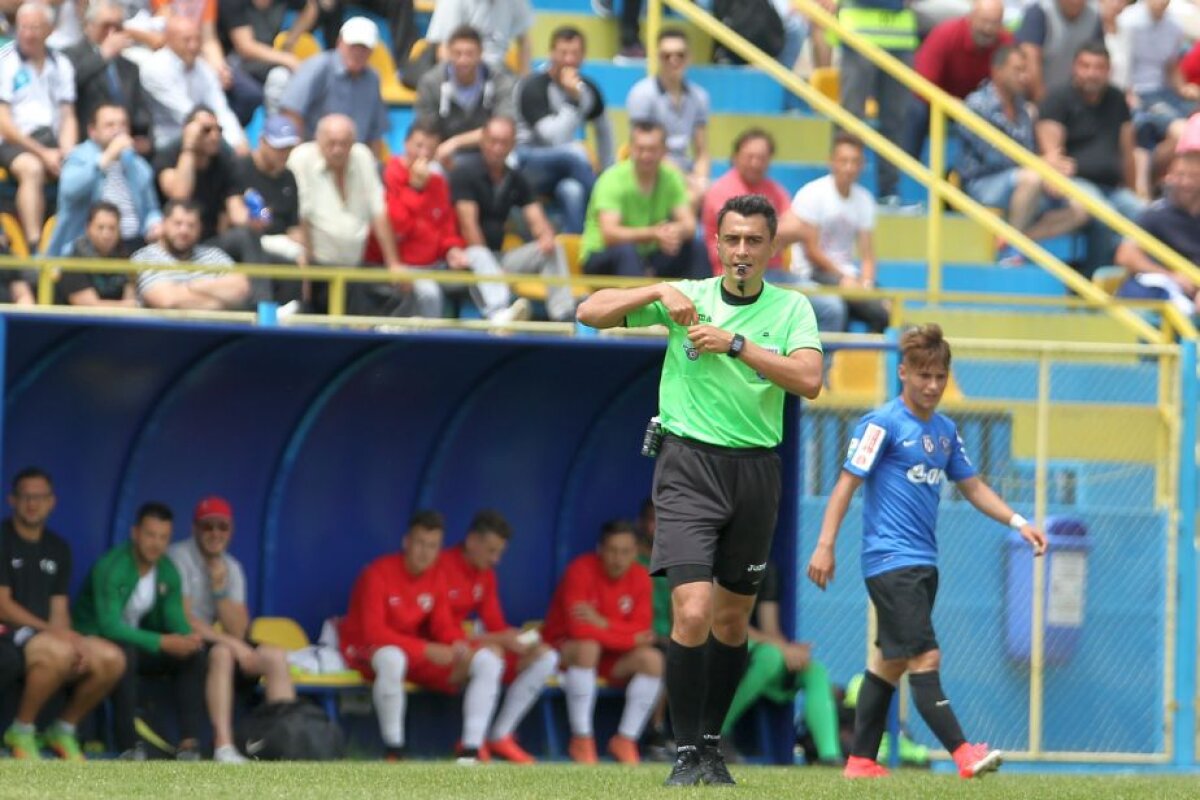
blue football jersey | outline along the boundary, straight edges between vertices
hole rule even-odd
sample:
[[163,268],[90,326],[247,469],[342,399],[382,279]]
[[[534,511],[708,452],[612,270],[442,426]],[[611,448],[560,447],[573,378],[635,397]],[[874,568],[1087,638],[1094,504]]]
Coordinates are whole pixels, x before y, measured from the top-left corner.
[[899,397],[862,417],[856,427],[843,468],[864,480],[862,570],[865,578],[906,566],[937,565],[936,525],[942,485],[946,479],[956,482],[975,476],[976,470],[966,455],[954,421],[937,412],[926,422],[912,413]]

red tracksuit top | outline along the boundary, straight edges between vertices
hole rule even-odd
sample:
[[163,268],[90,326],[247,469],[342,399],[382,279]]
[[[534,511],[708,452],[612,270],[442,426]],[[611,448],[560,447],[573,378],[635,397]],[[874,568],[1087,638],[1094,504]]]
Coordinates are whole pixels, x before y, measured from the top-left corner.
[[[409,168],[400,157],[393,157],[386,167],[384,177],[387,213],[397,240],[397,249],[400,260],[408,266],[421,267],[444,261],[447,251],[452,247],[465,247],[466,243],[459,232],[457,219],[446,178],[436,173],[431,173],[424,188],[420,192],[408,186]],[[382,261],[382,252],[372,236],[365,255],[368,264]]]
[[459,546],[444,549],[440,554],[436,565],[454,622],[461,628],[465,622],[473,617],[478,617],[486,632],[491,633],[505,630],[510,627],[505,618],[498,596],[497,580],[493,569],[477,569],[468,562],[463,547]]
[[[621,652],[632,650],[636,646],[635,635],[652,629],[652,591],[649,573],[644,567],[636,563],[620,578],[613,580],[608,577],[598,554],[585,554],[571,562],[554,594],[543,630],[543,639],[556,645],[567,639],[595,640],[606,650]],[[577,603],[588,603],[608,621],[608,627],[600,628],[571,617],[570,610]]]
[[351,660],[367,658],[379,647],[391,645],[400,647],[411,660],[423,658],[426,644],[431,641],[448,644],[465,639],[462,629],[454,621],[435,565],[418,576],[409,575],[402,554],[393,554],[378,558],[363,570],[353,586],[349,609],[340,626],[340,645],[344,656]]

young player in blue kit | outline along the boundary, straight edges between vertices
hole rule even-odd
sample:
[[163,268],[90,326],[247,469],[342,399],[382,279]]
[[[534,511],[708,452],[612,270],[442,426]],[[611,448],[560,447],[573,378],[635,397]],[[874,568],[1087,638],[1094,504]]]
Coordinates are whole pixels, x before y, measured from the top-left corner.
[[1046,549],[1046,536],[1013,510],[979,476],[965,452],[954,422],[936,411],[949,379],[951,352],[939,326],[931,323],[908,331],[900,338],[902,396],[865,415],[856,427],[841,474],[828,502],[817,544],[807,570],[809,578],[823,590],[833,578],[835,567],[834,544],[853,493],[865,482],[863,522],[862,570],[877,617],[877,638],[858,697],[853,746],[844,773],[849,778],[883,777],[889,773],[876,761],[893,692],[906,671],[915,704],[926,723],[954,759],[961,776],[968,779],[998,769],[1003,755],[984,744],[968,743],[942,690],[939,677],[940,653],[931,618],[938,583],[936,525],[942,483],[949,478],[969,502],[988,517],[1011,526],[1041,555]]

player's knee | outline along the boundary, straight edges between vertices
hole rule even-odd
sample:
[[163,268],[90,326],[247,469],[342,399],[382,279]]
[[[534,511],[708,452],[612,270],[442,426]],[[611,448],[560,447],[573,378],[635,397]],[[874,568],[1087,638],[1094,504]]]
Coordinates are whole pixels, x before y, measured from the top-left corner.
[[472,657],[470,668],[470,675],[477,676],[494,677],[498,680],[503,674],[505,667],[505,661],[501,650],[497,647],[489,645],[478,649]]
[[657,677],[663,675],[665,666],[664,658],[662,651],[655,647],[645,646],[639,648],[637,667],[636,671],[641,674]]
[[371,666],[377,677],[377,682],[382,681],[389,684],[402,685],[407,673],[408,659],[404,651],[397,647],[389,646],[377,649],[371,660]]
[[48,669],[60,671],[70,668],[75,656],[74,649],[69,642],[52,635],[44,633],[33,636],[25,646],[27,670],[40,669]]
[[689,598],[673,606],[673,629],[679,637],[688,640],[684,643],[705,639],[712,623],[712,614],[711,605],[706,598],[696,598]]
[[1027,168],[1019,168],[1016,177],[1016,185],[1029,189],[1040,187],[1042,181],[1040,176],[1034,170]]
[[569,642],[563,647],[562,654],[563,665],[569,667],[594,668],[599,664],[602,650],[599,643],[593,640],[574,640]]
[[750,659],[755,668],[760,668],[764,670],[770,670],[772,674],[779,673],[786,671],[786,658],[782,649],[772,644],[764,642],[755,647]]
[[718,639],[727,644],[735,644],[745,640],[748,624],[748,612],[740,608],[723,607],[714,610],[713,615],[712,629],[714,634]]
[[94,669],[101,674],[114,679],[119,678],[124,672],[126,668],[126,660],[124,652],[117,646],[109,642],[101,640],[92,640],[89,652],[89,658],[95,666]]
[[208,655],[209,669],[228,670],[232,670],[235,658],[235,656],[231,648],[224,644],[218,643],[211,648]]

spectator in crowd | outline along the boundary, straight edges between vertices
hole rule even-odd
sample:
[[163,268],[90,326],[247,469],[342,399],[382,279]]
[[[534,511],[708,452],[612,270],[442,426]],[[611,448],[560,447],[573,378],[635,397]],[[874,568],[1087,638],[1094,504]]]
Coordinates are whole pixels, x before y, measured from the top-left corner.
[[[646,59],[646,51],[640,40],[640,16],[642,8],[642,0],[619,0],[620,6],[618,21],[619,39],[619,53],[613,60],[618,63],[642,60]],[[592,0],[591,6],[595,14],[600,17],[612,17],[614,13],[614,0]]]
[[[1093,41],[1081,47],[1073,62],[1073,77],[1069,84],[1049,93],[1042,103],[1035,131],[1041,156],[1092,197],[1106,202],[1124,217],[1136,218],[1145,205],[1129,187],[1134,185],[1134,136],[1129,108],[1122,93],[1109,83],[1110,67],[1107,52],[1101,43]],[[1087,227],[1087,256],[1078,269],[1089,278],[1099,266],[1110,264],[1120,238],[1106,224],[1093,220]]]
[[637,122],[632,125],[629,157],[606,170],[598,178],[590,200],[579,256],[586,274],[613,274],[632,277],[655,275],[663,277],[688,277],[707,271],[702,262],[703,254],[695,244],[695,215],[683,176],[671,166],[663,163],[666,152],[666,134],[663,126],[653,122]]
[[319,24],[326,42],[336,41],[350,5],[357,9],[363,9],[387,18],[391,38],[394,63],[401,68],[406,64],[412,47],[420,34],[415,18],[414,0],[317,0]]
[[44,185],[59,178],[64,157],[78,142],[78,126],[74,109],[75,94],[74,71],[67,57],[46,48],[45,42],[53,26],[53,10],[40,2],[24,2],[16,12],[16,43],[0,52],[0,163],[17,182],[16,211],[30,252],[38,252],[45,213]]
[[1178,68],[1186,41],[1182,29],[1166,12],[1169,0],[1141,0],[1125,8],[1117,17],[1117,48],[1122,51],[1125,74],[1112,73],[1111,83],[1126,91],[1132,109],[1135,140],[1135,193],[1147,202],[1153,194],[1155,162],[1160,166],[1169,162],[1186,120],[1200,98],[1200,87],[1186,82]]
[[[964,99],[979,87],[990,75],[992,56],[999,47],[1011,44],[1013,37],[1003,26],[1004,0],[973,0],[970,14],[942,22],[935,26],[916,51],[914,68],[920,75],[958,99]],[[909,105],[904,148],[908,154],[920,161],[929,129],[930,108],[920,96],[914,95]]]
[[[395,236],[399,260],[406,266],[414,268],[469,270],[472,264],[466,253],[466,244],[459,233],[456,212],[451,203],[449,184],[444,176],[434,168],[434,155],[440,140],[436,120],[417,118],[411,125],[406,135],[403,153],[393,157],[387,165],[384,177],[387,213]],[[444,298],[441,286],[430,280],[416,280],[409,295],[397,294],[397,301],[417,316],[442,317]],[[382,258],[377,242],[373,239],[366,257],[370,262]]]
[[1040,103],[1050,92],[1071,85],[1073,59],[1081,47],[1090,42],[1104,41],[1104,32],[1099,12],[1086,0],[1038,0],[1027,5],[1016,39],[1025,53],[1029,67],[1029,98]]
[[[877,127],[880,134],[897,146],[903,146],[905,119],[911,95],[903,85],[852,48],[843,44],[839,80],[840,102],[844,109],[860,119],[865,119],[867,98],[874,97],[877,104]],[[841,23],[886,51],[906,66],[912,66],[918,43],[917,18],[909,0],[841,0],[838,15]],[[882,205],[893,207],[900,206],[899,189],[899,173],[895,165],[884,158],[876,158],[877,194]]]
[[389,129],[386,105],[382,102],[379,75],[369,64],[370,55],[378,40],[378,29],[374,22],[364,17],[352,17],[342,25],[336,48],[306,59],[290,78],[280,101],[280,111],[292,117],[306,138],[315,138],[319,121],[333,114],[348,116],[354,122],[358,142],[368,145],[377,157],[382,151],[382,139]]
[[[472,271],[479,276],[505,273],[532,273],[565,278],[569,273],[565,252],[530,186],[521,173],[508,168],[507,161],[515,145],[515,124],[510,118],[494,117],[485,124],[481,142],[482,167],[469,162],[458,164],[451,175],[450,182],[460,229],[466,244]],[[508,283],[477,283],[473,288],[477,291],[480,308],[489,319],[504,321],[529,317],[529,303],[521,298],[514,302]],[[570,285],[548,286],[546,304],[551,321],[574,320],[575,304]],[[507,220],[518,209],[532,240],[512,250],[502,253]]]
[[623,521],[610,521],[602,527],[597,552],[579,556],[568,565],[550,603],[543,634],[545,641],[558,648],[565,671],[564,684],[571,737],[568,753],[573,761],[594,765],[598,760],[593,731],[593,715],[598,677],[626,687],[625,705],[616,735],[609,740],[607,750],[616,760],[628,764],[640,763],[638,742],[656,704],[661,689],[664,659],[661,651],[655,647],[652,626],[652,589],[648,571],[637,563],[637,541],[633,524]]
[[[1035,240],[1058,236],[1082,227],[1089,220],[1086,212],[1073,201],[1052,201],[1039,175],[1031,169],[1017,166],[1006,156],[965,128],[957,130],[960,141],[956,168],[966,193],[982,205],[1004,209],[1010,224]],[[1033,116],[1025,94],[1027,82],[1027,57],[1022,49],[1012,46],[1001,46],[993,56],[992,77],[966,99],[966,106],[1027,150],[1036,151]]]
[[[277,114],[267,119],[263,125],[258,147],[248,156],[237,159],[234,164],[234,182],[244,188],[243,199],[248,218],[247,226],[259,237],[266,261],[307,267],[307,242],[299,215],[299,193],[295,177],[287,165],[291,152],[302,141],[298,129],[288,116]],[[281,303],[311,299],[304,286],[295,282],[275,280],[274,297]]]
[[439,46],[438,61],[445,62],[450,56],[448,48],[454,32],[463,26],[469,26],[481,35],[482,61],[494,72],[507,71],[506,57],[510,47],[515,44],[517,49],[516,74],[527,75],[530,65],[530,44],[528,34],[534,23],[534,14],[530,0],[441,0],[435,5],[425,37],[430,44]]
[[452,694],[464,689],[462,738],[457,749],[462,763],[475,763],[485,746],[485,736],[499,698],[505,662],[497,645],[471,646],[462,628],[455,624],[452,607],[435,565],[441,547],[445,524],[441,513],[423,510],[411,518],[401,553],[381,557],[364,569],[354,584],[348,611],[340,626],[340,646],[348,664],[374,682],[373,691],[374,704],[388,757],[402,757],[405,744],[405,681],[436,691]]
[[[1191,151],[1175,155],[1167,177],[1165,196],[1148,207],[1135,220],[1137,225],[1196,265],[1200,265],[1200,151]],[[1117,296],[1136,299],[1165,300],[1174,304],[1188,316],[1196,316],[1200,311],[1200,296],[1191,282],[1161,266],[1135,242],[1126,239],[1118,247],[1115,258],[1117,264],[1129,271],[1129,275],[1117,292]]]
[[779,572],[773,563],[768,562],[764,579],[757,596],[747,632],[749,640],[749,658],[721,731],[721,744],[732,743],[735,724],[761,699],[791,706],[798,691],[804,691],[804,721],[815,742],[820,764],[842,766],[843,758],[839,737],[839,719],[832,685],[825,667],[813,659],[810,644],[788,640],[781,626]]
[[49,0],[55,17],[54,28],[47,40],[47,46],[52,49],[61,52],[79,42],[83,37],[81,22],[86,3],[81,0]]
[[448,62],[430,71],[421,78],[414,108],[417,117],[437,119],[441,141],[436,154],[436,159],[449,169],[456,155],[478,151],[484,123],[493,116],[515,117],[513,80],[507,72],[482,64],[482,41],[478,31],[468,26],[460,26],[451,33],[447,41]]
[[582,233],[588,200],[595,180],[594,170],[585,148],[576,136],[588,122],[594,127],[598,160],[603,170],[614,162],[612,131],[599,85],[579,72],[585,56],[586,41],[582,32],[572,26],[561,26],[551,34],[549,62],[545,68],[522,79],[516,90],[516,110],[518,126],[518,158],[522,172],[538,194],[553,196],[561,212],[563,233]]
[[[102,273],[65,271],[55,285],[56,303],[86,306],[137,307],[135,287],[127,272]],[[128,259],[129,251],[124,248],[120,236],[120,210],[111,202],[100,200],[93,204],[87,213],[85,232],[67,245],[65,254],[73,257],[99,259]]]
[[441,550],[436,567],[441,577],[454,622],[464,628],[472,618],[477,619],[485,631],[471,638],[473,646],[494,646],[502,649],[505,660],[505,673],[509,686],[488,734],[487,747],[490,754],[514,763],[531,764],[536,760],[519,745],[514,736],[517,726],[533,707],[558,663],[558,653],[539,641],[536,635],[523,634],[506,620],[499,598],[495,569],[504,553],[512,534],[511,526],[501,513],[492,509],[477,512],[472,519],[462,544]]
[[[216,26],[218,38],[231,74],[231,86],[226,90],[231,106],[243,125],[248,124],[256,108],[264,103],[268,114],[277,113],[282,93],[290,77],[299,67],[299,59],[290,50],[298,36],[312,28],[318,17],[318,0],[219,0]],[[299,11],[289,31],[285,47],[276,50],[273,41],[282,32],[284,16],[290,9]]]
[[[724,274],[717,253],[717,216],[725,202],[734,197],[747,194],[760,194],[767,198],[776,210],[779,221],[776,240],[780,250],[769,263],[767,277],[773,284],[802,285],[806,282],[795,274],[783,268],[781,253],[801,240],[805,226],[791,210],[792,199],[787,190],[767,176],[775,149],[774,138],[763,129],[751,128],[739,134],[734,143],[730,169],[710,187],[703,201],[701,218],[709,263],[714,275]],[[819,329],[825,331],[844,331],[846,326],[846,308],[841,298],[833,295],[811,294],[809,298],[818,322]]]
[[148,502],[138,509],[129,542],[117,546],[102,556],[89,571],[74,604],[76,630],[85,635],[100,636],[118,644],[125,653],[126,669],[113,695],[114,730],[118,748],[126,759],[143,760],[147,757],[134,727],[142,676],[169,675],[173,680],[173,697],[179,713],[179,741],[176,758],[191,761],[200,760],[199,739],[203,722],[203,689],[205,678],[204,641],[190,626],[184,611],[179,572],[169,558],[164,558],[171,539],[173,513],[162,503]]
[[184,134],[184,127],[192,118],[193,113],[199,106],[208,109],[218,123],[216,129],[230,147],[240,155],[250,151],[242,125],[228,105],[219,77],[211,65],[200,56],[201,37],[198,23],[186,15],[172,15],[166,22],[166,44],[143,61],[140,68],[141,81],[151,100],[154,141],[156,150],[166,148]]
[[73,65],[76,90],[76,115],[79,127],[83,128],[92,120],[96,109],[102,105],[114,104],[124,108],[128,117],[136,151],[145,158],[152,154],[152,114],[149,97],[143,88],[137,65],[123,55],[133,42],[123,27],[123,9],[118,0],[96,0],[87,7],[84,26],[85,38],[63,51]]
[[117,646],[92,636],[81,636],[73,632],[68,596],[72,564],[70,545],[46,525],[56,503],[52,482],[46,472],[34,467],[23,469],[14,478],[8,500],[12,513],[0,526],[0,689],[7,689],[8,677],[25,679],[14,719],[2,739],[15,759],[38,760],[41,754],[35,722],[46,703],[62,688],[73,684],[69,701],[55,722],[41,734],[45,744],[64,760],[84,760],[75,732],[78,722],[113,689],[125,668],[125,660]]
[[51,256],[67,255],[72,244],[82,235],[92,208],[97,201],[111,202],[120,212],[119,226],[120,244],[127,254],[149,241],[156,241],[161,233],[161,216],[152,167],[135,150],[125,109],[115,103],[96,106],[87,128],[88,138],[70,152],[63,165],[59,186],[56,222],[47,250]]
[[[380,248],[384,265],[390,270],[403,269],[396,250],[396,239],[389,220],[375,158],[367,146],[356,142],[355,122],[347,116],[334,114],[323,118],[318,125],[316,142],[307,142],[295,148],[287,162],[296,179],[299,192],[301,222],[310,250],[309,263],[336,266],[362,266],[368,237],[373,235]],[[411,303],[399,302],[413,295],[414,287],[389,284],[372,285],[357,283],[347,287],[347,313],[378,315],[411,315]],[[321,286],[316,303],[320,307],[325,301],[320,297],[325,289]]]
[[1113,84],[1123,91],[1128,89],[1127,81],[1129,72],[1129,65],[1127,49],[1121,43],[1117,28],[1117,19],[1119,15],[1128,5],[1128,0],[1099,0],[1097,7],[1101,21],[1101,27],[1104,33],[1103,41],[1110,55]]
[[[171,200],[164,207],[163,234],[158,242],[147,246],[134,253],[131,260],[135,264],[169,268],[143,271],[139,276],[137,289],[139,299],[146,307],[170,309],[218,310],[243,308],[248,302],[251,292],[250,282],[244,274],[228,271],[234,262],[226,253],[216,247],[200,245],[201,217],[199,208],[192,202]],[[168,269],[177,264],[210,266],[210,271],[189,271]]]
[[265,678],[266,702],[284,702],[296,698],[285,651],[277,647],[249,643],[250,616],[247,607],[246,578],[240,562],[227,550],[234,530],[231,504],[221,497],[211,496],[201,500],[193,511],[192,538],[173,544],[166,553],[181,576],[183,603],[189,625],[209,646],[205,696],[213,731],[214,762],[243,764],[245,760],[233,743],[233,694],[235,679],[243,685]]
[[[875,203],[869,192],[858,183],[865,161],[862,141],[848,134],[838,132],[831,148],[830,173],[801,187],[792,201],[792,211],[803,224],[800,243],[793,246],[792,269],[803,280],[811,280],[819,284],[855,289],[874,289],[876,285],[876,264],[874,243]],[[878,300],[845,300],[847,318],[864,323],[872,333],[881,333],[888,327],[890,314],[887,306]]]
[[681,29],[667,29],[658,34],[658,48],[659,70],[657,76],[641,79],[630,90],[625,102],[630,122],[655,122],[665,130],[667,154],[670,162],[681,170],[687,178],[687,186],[693,206],[697,207],[708,186],[711,170],[707,130],[710,105],[708,92],[685,77],[689,61],[689,44],[686,36]]
[[260,237],[249,227],[250,217],[243,197],[244,187],[238,182],[235,157],[221,139],[219,121],[212,109],[199,105],[189,113],[181,137],[158,150],[155,157],[154,166],[162,199],[193,202],[200,208],[202,222],[201,241],[220,249],[240,263],[259,264],[264,260]]

